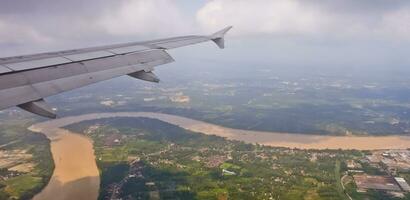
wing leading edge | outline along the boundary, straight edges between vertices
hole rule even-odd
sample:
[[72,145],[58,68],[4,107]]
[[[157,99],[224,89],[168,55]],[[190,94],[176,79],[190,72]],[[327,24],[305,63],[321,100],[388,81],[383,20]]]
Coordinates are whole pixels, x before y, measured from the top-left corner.
[[187,36],[148,41],[121,44],[64,51],[46,53],[12,57],[0,58],[0,110],[16,106],[28,111],[45,117],[56,118],[56,113],[44,100],[46,97],[101,81],[124,75],[128,75],[134,78],[154,82],[159,82],[159,78],[152,72],[155,66],[166,64],[174,61],[172,57],[168,54],[166,50],[195,44],[209,41],[213,41],[221,49],[225,48],[224,41],[224,35],[233,27],[228,27],[209,36]]

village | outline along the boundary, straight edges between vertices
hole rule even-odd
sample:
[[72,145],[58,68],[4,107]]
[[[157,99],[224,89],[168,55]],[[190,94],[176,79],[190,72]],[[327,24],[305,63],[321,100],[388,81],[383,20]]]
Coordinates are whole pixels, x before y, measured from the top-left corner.
[[[367,155],[363,158],[357,161],[353,160],[349,160],[346,162],[348,170],[345,173],[343,179],[348,176],[352,176],[357,188],[357,192],[361,193],[365,193],[369,190],[376,190],[385,192],[393,197],[404,198],[406,193],[410,192],[410,187],[404,177],[401,177],[401,172],[410,172],[410,150],[381,150],[379,151],[374,151],[369,155]],[[377,170],[376,172],[381,175],[369,174],[365,172],[363,165],[368,165],[372,168]]]

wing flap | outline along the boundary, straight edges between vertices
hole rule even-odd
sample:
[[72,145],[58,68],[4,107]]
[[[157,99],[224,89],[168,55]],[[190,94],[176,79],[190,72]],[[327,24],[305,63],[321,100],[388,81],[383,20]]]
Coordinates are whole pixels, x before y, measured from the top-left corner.
[[93,59],[107,57],[116,55],[107,51],[95,51],[93,52],[88,52],[79,54],[75,54],[64,56],[66,58],[72,61],[80,61],[89,60]]
[[[54,66],[64,65],[64,64],[81,62],[83,63],[91,61],[96,60],[97,62],[103,58],[111,57],[115,60],[123,59],[128,57],[118,57],[121,56],[126,56],[131,54],[140,55],[140,59],[145,56],[151,57],[152,52],[163,52],[162,48],[155,49],[151,49],[146,47],[140,46],[132,46],[126,47],[113,49],[109,49],[105,51],[96,51],[77,54],[66,55],[63,57],[56,57],[34,60],[4,64],[5,68],[0,65],[0,74],[12,72],[24,71]],[[148,62],[153,60],[143,61],[141,62]]]
[[51,58],[47,58],[43,59],[35,60],[20,62],[5,64],[4,65],[14,71],[19,71],[32,69],[44,67],[48,66],[59,65],[69,63],[73,61],[63,57],[53,57]]
[[171,49],[180,47],[185,46],[191,45],[204,42],[209,40],[211,40],[207,37],[198,36],[197,38],[188,39],[184,40],[171,41],[167,41],[158,43],[152,43],[152,45],[154,45],[164,49]]
[[8,68],[4,66],[1,66],[0,64],[0,74],[11,72],[13,71]]
[[151,48],[145,46],[137,45],[132,45],[134,46],[120,47],[122,48],[109,49],[108,51],[112,52],[116,54],[124,54],[136,52],[143,51],[151,49]]

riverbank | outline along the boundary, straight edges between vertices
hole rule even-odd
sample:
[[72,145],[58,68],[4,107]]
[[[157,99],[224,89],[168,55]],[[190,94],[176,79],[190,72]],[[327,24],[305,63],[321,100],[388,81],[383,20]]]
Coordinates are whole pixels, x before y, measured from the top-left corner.
[[174,115],[146,112],[121,112],[119,113],[98,113],[67,117],[37,124],[32,127],[46,128],[61,127],[83,121],[96,119],[118,117],[143,117],[157,119],[192,131],[210,135],[216,135],[229,139],[242,141],[250,143],[257,143],[270,146],[281,147],[307,149],[346,149],[367,150],[390,149],[405,149],[410,148],[410,136],[400,136],[396,135],[390,136],[329,136],[315,135],[297,134],[243,130],[228,128],[200,121]]

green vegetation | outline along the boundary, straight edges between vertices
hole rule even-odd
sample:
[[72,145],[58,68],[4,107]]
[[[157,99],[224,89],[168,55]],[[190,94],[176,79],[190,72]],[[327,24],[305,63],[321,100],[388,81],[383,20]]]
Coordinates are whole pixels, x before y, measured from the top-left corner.
[[[68,103],[68,99],[61,99],[59,107],[63,110],[67,110],[70,115],[94,112],[141,111],[147,111],[173,114],[204,121],[232,128],[280,132],[312,134],[339,135],[351,134],[356,135],[375,135],[408,134],[410,129],[410,81],[405,77],[386,80],[384,76],[378,80],[374,80],[368,76],[359,78],[342,73],[334,76],[328,76],[322,73],[316,74],[282,73],[277,70],[266,72],[255,70],[259,66],[251,66],[252,72],[246,72],[240,77],[232,76],[232,72],[221,73],[220,69],[208,72],[207,66],[207,76],[198,76],[197,71],[186,70],[168,77],[169,82],[158,87],[141,83],[129,82],[124,84],[124,80],[111,82],[105,86],[84,88],[75,92],[81,99],[81,104],[77,98]],[[172,103],[171,98],[181,94],[191,97],[190,101],[185,103]],[[115,105],[108,107],[100,104],[101,99],[111,99]],[[235,75],[241,69],[234,67]],[[180,74],[184,74],[185,79],[181,80]],[[249,73],[255,78],[249,78]]]
[[158,196],[162,199],[304,199],[347,199],[340,182],[341,175],[342,161],[355,158],[362,153],[355,151],[327,150],[323,151],[309,150],[296,150],[281,148],[276,148],[247,144],[241,142],[229,141],[219,137],[194,133],[154,119],[138,118],[116,118],[114,119],[105,119],[83,122],[65,127],[73,131],[85,133],[94,140],[97,162],[102,177],[100,199],[112,197],[114,190],[118,190],[117,198],[151,198]]
[[340,172],[341,168],[341,164],[340,160],[336,160],[335,167],[335,177],[337,189],[338,192],[340,197],[341,197],[345,196],[341,181],[341,176]]
[[31,132],[27,130],[29,123],[28,121],[20,120],[8,122],[6,125],[0,125],[0,143],[1,147],[0,150],[6,153],[14,151],[24,151],[32,157],[18,161],[18,163],[30,163],[35,167],[28,172],[19,172],[11,171],[6,168],[0,169],[0,199],[30,199],[46,185],[51,177],[54,167],[52,156],[50,150],[50,142],[44,135]]
[[8,179],[10,180],[5,181],[6,186],[4,190],[11,196],[17,197],[20,198],[29,198],[28,194],[27,196],[27,191],[38,190],[38,188],[41,184],[42,179],[39,177],[34,177],[31,175],[27,174],[16,177]]

